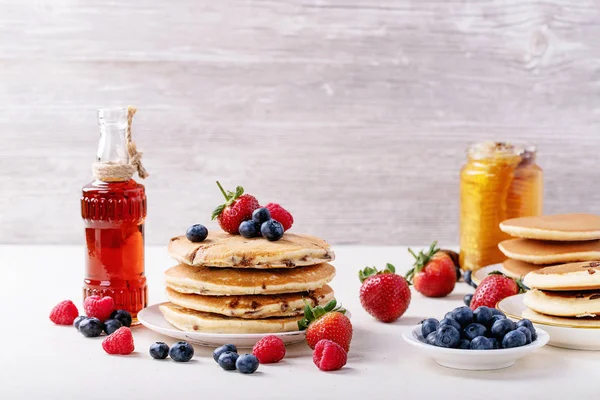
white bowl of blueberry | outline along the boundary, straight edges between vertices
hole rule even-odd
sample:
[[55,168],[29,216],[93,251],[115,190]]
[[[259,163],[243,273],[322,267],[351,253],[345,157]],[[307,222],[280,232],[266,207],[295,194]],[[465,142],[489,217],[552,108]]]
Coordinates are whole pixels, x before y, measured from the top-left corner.
[[548,343],[549,335],[544,331],[534,327],[530,321],[525,319],[515,322],[507,318],[505,314],[496,309],[485,307],[479,307],[473,311],[468,307],[464,306],[457,308],[450,312],[440,321],[434,318],[425,319],[408,334],[404,334],[404,339],[410,344],[418,348],[430,356],[440,365],[450,368],[468,370],[490,370],[504,368],[511,366],[520,358],[541,347]]

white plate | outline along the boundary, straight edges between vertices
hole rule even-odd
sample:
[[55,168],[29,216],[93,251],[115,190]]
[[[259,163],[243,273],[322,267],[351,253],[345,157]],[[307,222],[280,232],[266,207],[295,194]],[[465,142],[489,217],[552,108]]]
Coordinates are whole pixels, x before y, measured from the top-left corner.
[[[538,322],[531,320],[537,330],[540,327],[547,331],[550,336],[549,344],[556,347],[579,350],[600,350],[600,328],[594,327],[581,327],[558,324],[546,322]],[[519,294],[504,299],[498,303],[497,308],[506,314],[506,316],[514,320],[519,320],[523,318],[521,316],[526,307],[523,302],[524,294]]]
[[494,271],[498,271],[502,272],[502,264],[494,264],[479,269],[473,273],[471,277],[472,281],[478,285],[480,284],[480,282],[492,272]]
[[183,340],[202,346],[218,347],[224,344],[233,344],[240,348],[249,348],[253,347],[255,343],[263,337],[269,335],[274,335],[281,338],[286,345],[304,341],[305,337],[305,331],[298,331],[279,333],[251,334],[226,334],[195,332],[185,332],[176,328],[166,321],[159,309],[159,304],[155,304],[144,309],[138,313],[138,319],[140,323],[149,329],[159,333],[176,339]]
[[427,355],[434,359],[438,364],[449,368],[465,370],[492,370],[504,368],[511,366],[519,359],[548,343],[549,335],[541,329],[537,329],[538,336],[536,340],[530,344],[520,347],[505,349],[483,350],[472,350],[448,348],[437,347],[426,343],[421,334],[421,325],[417,325],[409,334],[404,334],[403,337],[407,343],[417,348]]

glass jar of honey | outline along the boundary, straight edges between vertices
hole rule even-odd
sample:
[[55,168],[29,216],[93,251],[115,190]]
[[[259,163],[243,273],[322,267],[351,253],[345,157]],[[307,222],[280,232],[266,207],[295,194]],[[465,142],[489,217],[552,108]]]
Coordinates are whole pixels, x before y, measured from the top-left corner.
[[510,237],[498,228],[501,221],[511,218],[542,215],[543,202],[543,171],[536,163],[536,147],[515,144],[486,142],[470,146],[467,151],[467,162],[461,170],[460,179],[460,264],[464,270],[476,270],[485,266],[501,262],[506,258],[498,248],[498,243]]

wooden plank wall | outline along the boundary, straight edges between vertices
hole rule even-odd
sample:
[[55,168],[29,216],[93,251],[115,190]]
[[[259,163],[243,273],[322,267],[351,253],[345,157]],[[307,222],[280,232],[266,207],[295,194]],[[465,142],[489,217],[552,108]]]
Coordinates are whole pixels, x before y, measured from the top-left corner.
[[133,131],[151,176],[146,182],[150,206],[146,240],[161,245],[192,223],[207,222],[212,209],[220,202],[215,179],[230,187],[240,183],[264,202],[279,201],[295,212],[296,230],[320,235],[335,243],[394,244],[423,244],[437,238],[447,244],[457,243],[458,174],[468,142],[484,140],[510,139],[537,143],[546,177],[546,212],[600,211],[598,159],[600,146],[600,3],[596,0],[169,0],[87,0],[0,0],[0,243],[83,243],[78,201],[80,187],[88,181],[98,136],[95,111],[97,107],[133,104],[140,108]]

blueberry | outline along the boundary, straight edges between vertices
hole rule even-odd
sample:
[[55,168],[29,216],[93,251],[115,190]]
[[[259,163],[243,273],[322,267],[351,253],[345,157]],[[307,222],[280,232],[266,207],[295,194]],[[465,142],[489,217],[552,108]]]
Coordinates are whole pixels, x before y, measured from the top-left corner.
[[78,331],[79,329],[80,324],[84,319],[88,318],[85,316],[79,316],[74,320],[73,325]]
[[463,302],[464,302],[466,306],[470,306],[472,300],[473,294],[466,294],[463,298]]
[[463,306],[464,307],[459,307],[454,309],[452,312],[451,317],[458,322],[461,326],[462,327],[464,327],[470,324],[473,320],[473,313],[471,309],[469,307]]
[[470,347],[473,350],[490,350],[494,348],[494,345],[490,339],[486,337],[482,336],[479,336],[474,338],[471,342]]
[[213,355],[213,359],[217,362],[218,362],[219,356],[223,353],[228,351],[237,353],[237,349],[235,345],[231,344],[226,344],[222,346],[221,346],[214,350]]
[[430,318],[426,319],[422,322],[421,331],[423,337],[426,338],[432,332],[436,331],[439,325],[439,321],[437,319],[433,318]]
[[113,333],[122,326],[122,324],[119,320],[115,319],[109,319],[104,322],[104,330],[107,335],[109,335]]
[[463,277],[464,281],[469,285],[471,285],[472,281],[471,276],[472,278],[472,271],[470,270],[468,270],[464,272]]
[[462,349],[470,349],[470,341],[466,339],[461,339],[458,344],[457,348]]
[[452,326],[459,331],[462,329],[462,328],[458,322],[452,318],[450,317],[448,317],[441,320],[438,326],[438,329],[442,327],[443,326],[448,325]]
[[164,359],[168,356],[169,352],[169,347],[166,343],[162,342],[155,342],[150,346],[149,353],[154,359]]
[[507,333],[502,340],[502,348],[511,348],[518,347],[522,346],[526,344],[526,338],[525,334],[521,331],[517,330],[514,330]]
[[223,354],[222,352],[217,361],[220,367],[225,370],[235,370],[236,368],[236,362],[239,356],[237,352],[227,351],[223,352]]
[[281,223],[275,220],[271,219],[262,224],[260,229],[261,233],[267,240],[272,241],[276,241],[282,238],[284,233],[284,229]]
[[502,319],[506,319],[506,316],[502,315],[493,315],[492,317],[492,321],[491,323],[492,325],[497,321]]
[[530,344],[532,342],[532,338],[531,331],[527,328],[524,326],[520,326],[522,327],[517,327],[516,330],[520,331],[525,335],[526,339],[526,344]]
[[472,340],[477,337],[480,336],[485,336],[487,332],[487,328],[484,326],[478,323],[472,323],[465,327],[464,330],[464,335],[467,339]]
[[204,226],[200,224],[196,224],[189,227],[186,232],[186,236],[189,241],[194,242],[201,242],[205,240],[208,235],[208,229]]
[[252,220],[246,220],[248,221],[243,221],[239,226],[239,234],[245,238],[251,238],[258,237],[260,232],[260,227],[257,223]]
[[493,315],[491,309],[485,306],[481,306],[474,310],[474,321],[481,324],[485,326],[490,326],[492,321],[492,317]]
[[499,349],[500,347],[498,340],[495,338],[489,338],[493,345],[493,349]]
[[454,348],[459,345],[460,338],[460,334],[458,329],[453,326],[449,325],[444,325],[439,327],[436,333],[435,345],[439,347]]
[[257,357],[251,354],[245,354],[238,357],[236,363],[236,367],[238,371],[244,374],[251,374],[255,372],[258,368],[259,364]]
[[194,350],[193,346],[188,343],[184,341],[179,341],[172,346],[169,351],[169,355],[174,361],[179,362],[188,362],[192,358],[194,354]]
[[429,333],[426,339],[427,344],[434,345],[435,345],[436,335],[436,331]]
[[116,319],[120,321],[122,325],[126,327],[130,327],[132,323],[132,317],[130,313],[124,310],[120,309],[116,310],[111,313],[110,319]]
[[96,318],[86,318],[80,322],[79,327],[79,331],[86,337],[96,337],[100,336],[103,330],[104,326],[100,320]]
[[260,207],[260,208],[254,210],[252,214],[252,220],[258,224],[259,224],[259,226],[263,223],[271,219],[271,215],[268,209],[264,207]]
[[507,316],[501,311],[495,308],[490,308],[490,309],[492,313],[492,315],[499,315],[505,317]]
[[529,329],[531,333],[532,342],[533,340],[534,342],[537,338],[537,333],[532,323],[529,319],[523,319],[519,321],[516,324],[517,327],[525,327]]
[[455,265],[456,279],[457,283],[461,278],[461,269],[459,265]]
[[506,319],[501,319],[495,322],[494,323],[491,328],[491,335],[497,339],[497,340],[501,341],[508,332],[513,331],[516,327],[514,322],[510,320],[505,318]]

